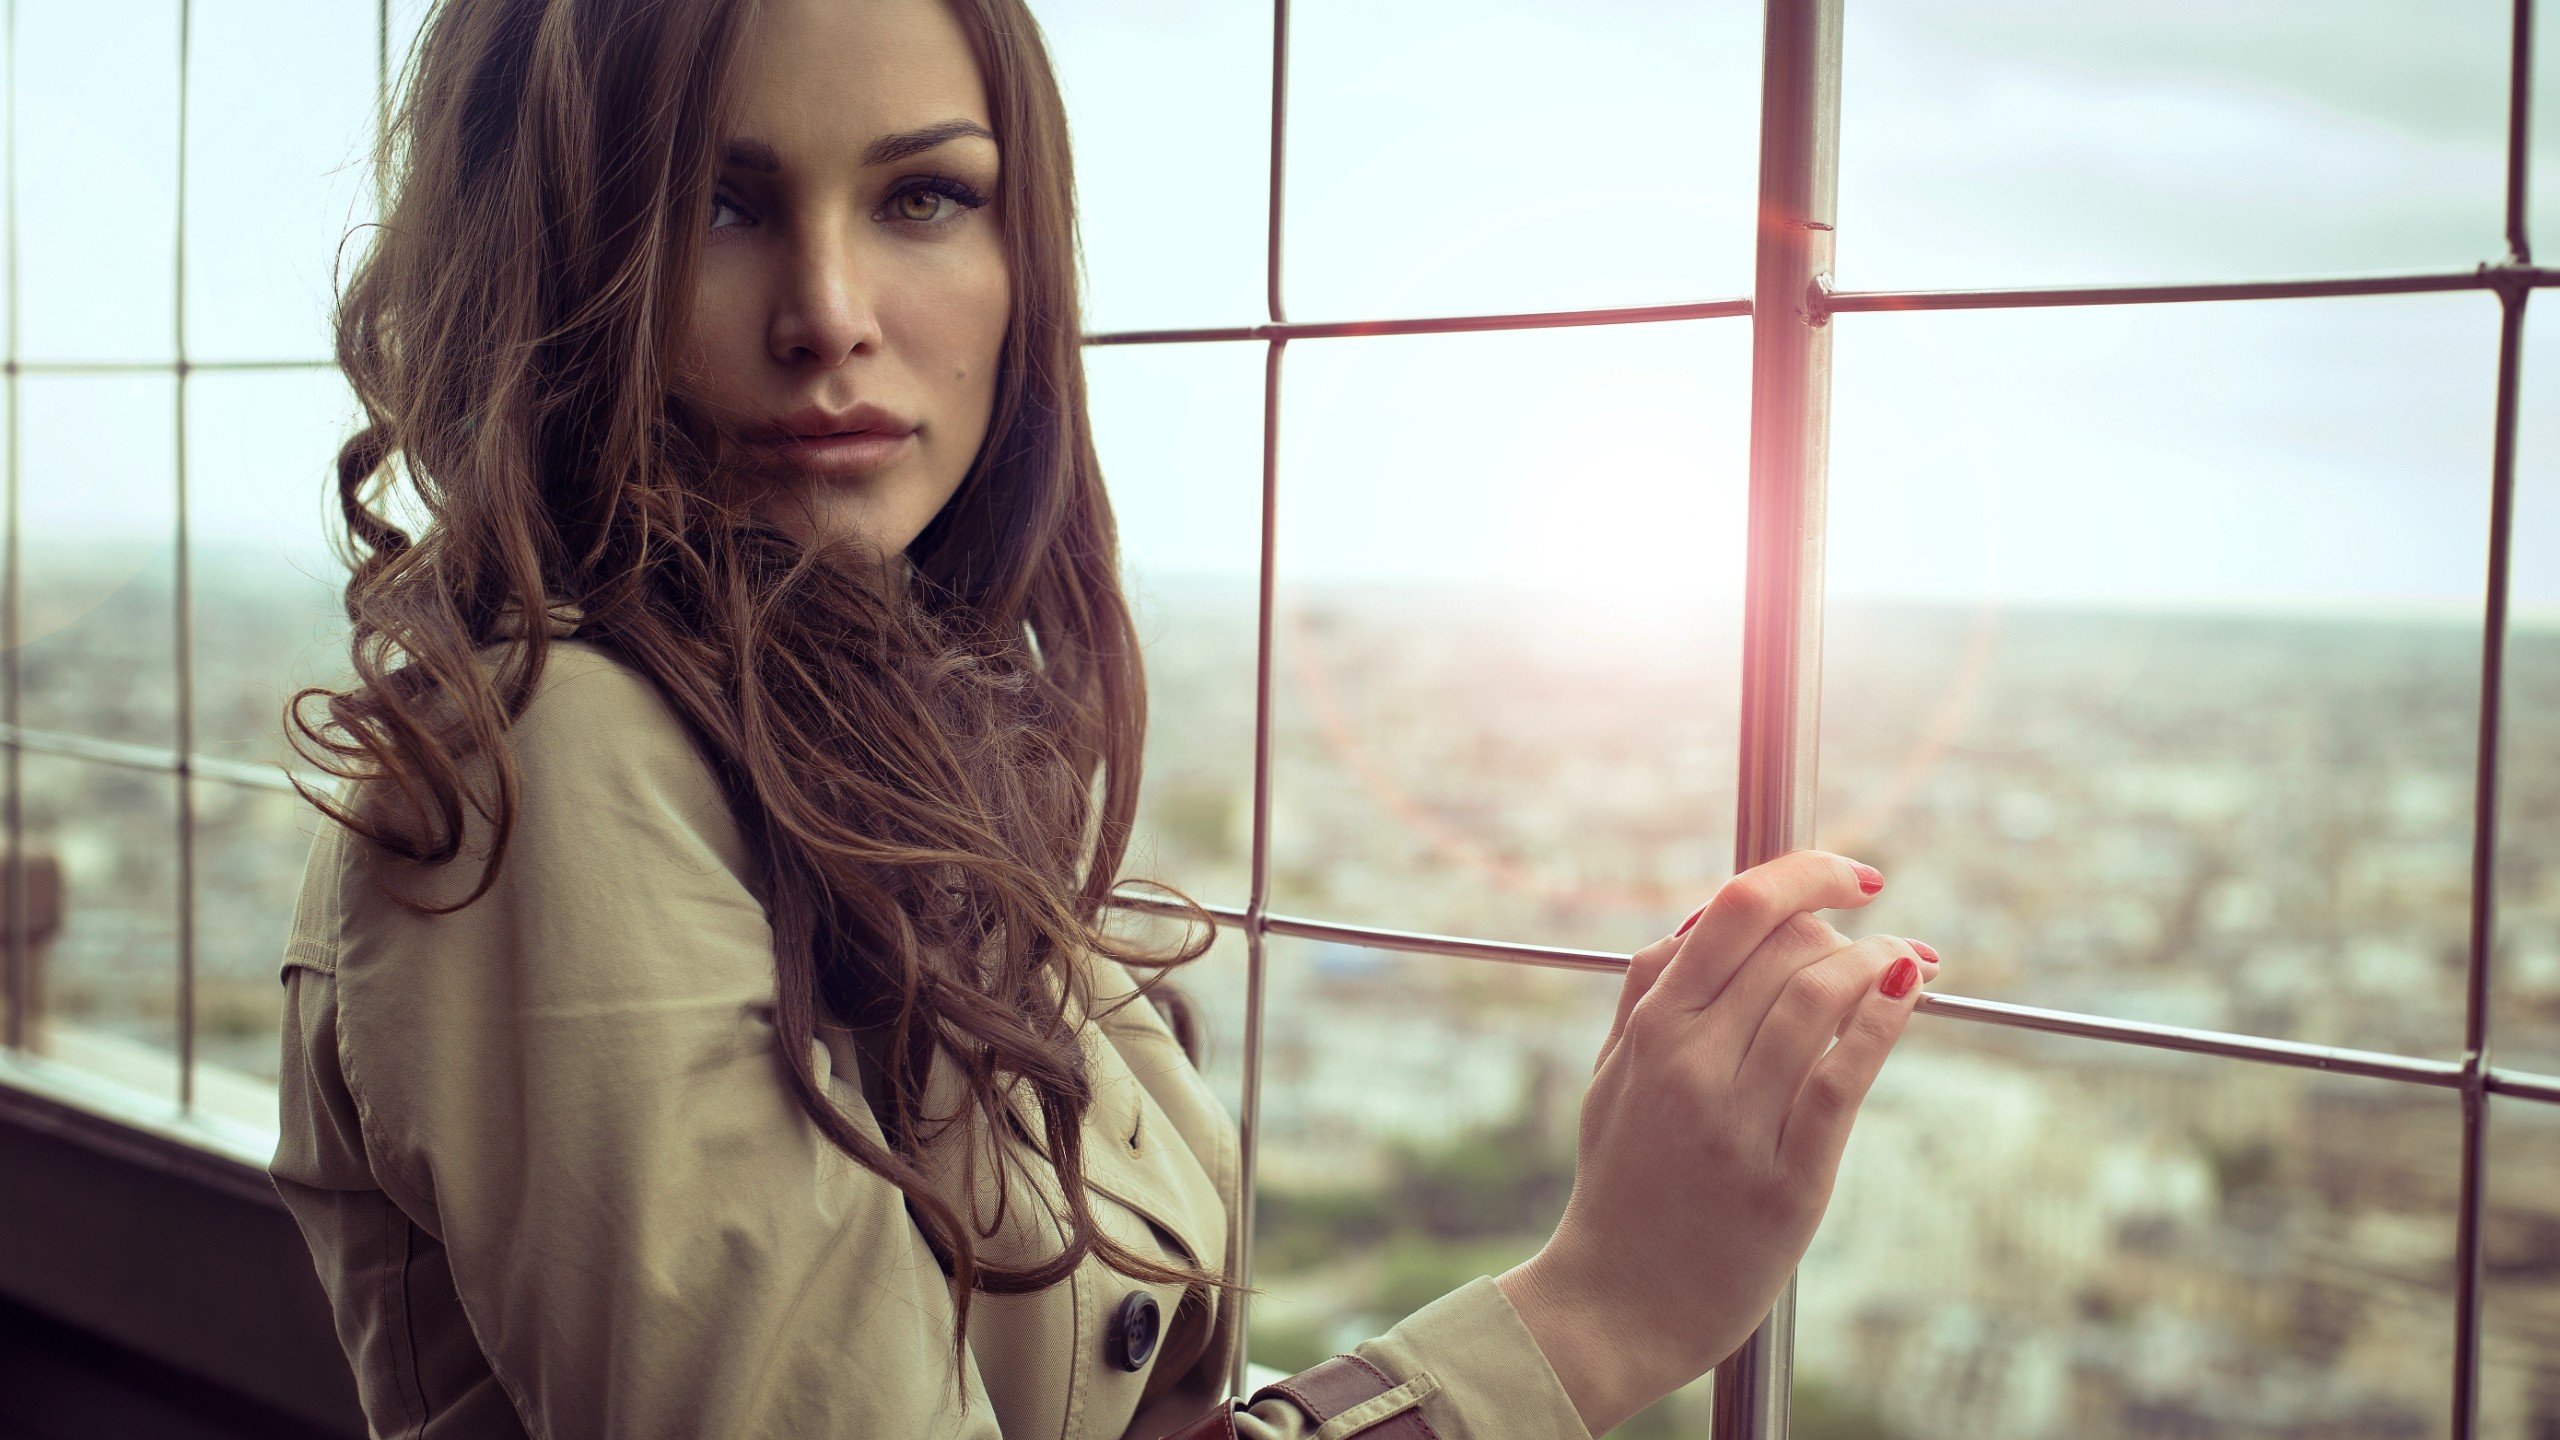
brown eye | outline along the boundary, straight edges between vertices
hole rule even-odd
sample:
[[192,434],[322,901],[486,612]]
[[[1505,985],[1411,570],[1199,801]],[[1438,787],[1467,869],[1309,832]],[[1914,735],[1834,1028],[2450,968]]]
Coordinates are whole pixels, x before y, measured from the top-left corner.
[[882,213],[884,218],[928,229],[938,229],[955,225],[969,212],[984,206],[988,199],[972,187],[948,177],[923,177],[915,180],[891,196]]

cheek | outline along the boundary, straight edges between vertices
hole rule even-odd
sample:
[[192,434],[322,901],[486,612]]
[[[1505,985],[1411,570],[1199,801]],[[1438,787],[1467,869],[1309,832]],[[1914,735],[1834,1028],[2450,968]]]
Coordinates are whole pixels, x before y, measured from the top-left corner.
[[982,407],[991,397],[1010,314],[1010,290],[1002,255],[995,254],[946,275],[930,308],[919,316],[930,335],[935,364],[931,372],[941,374],[954,396]]
[[984,363],[982,368],[991,370],[1006,333],[1012,307],[1010,280],[1003,259],[1000,254],[991,265],[991,271],[977,315],[977,340]]
[[742,279],[707,258],[694,292],[692,308],[680,344],[681,381],[688,391],[711,401],[734,401],[751,392],[749,378],[761,342]]

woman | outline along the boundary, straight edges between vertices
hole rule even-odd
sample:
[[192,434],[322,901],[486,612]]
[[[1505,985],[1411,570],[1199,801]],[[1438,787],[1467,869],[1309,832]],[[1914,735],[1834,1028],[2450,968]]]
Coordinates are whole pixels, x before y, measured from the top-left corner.
[[[1752,1331],[1812,1236],[1854,1111],[1913,1008],[1911,942],[1846,939],[1809,912],[1861,904],[1882,879],[1841,856],[1799,850],[1729,881],[1677,932],[1635,954],[1584,1111],[1578,1181],[1557,1234],[1532,1261],[1464,1285],[1345,1355],[1236,1401],[1238,1160],[1233,1124],[1200,1079],[1189,1009],[1157,975],[1206,949],[1152,956],[1103,928],[1135,806],[1146,700],[1082,392],[1068,133],[1041,39],[1019,0],[448,0],[426,25],[382,156],[384,226],[340,301],[338,353],[368,420],[339,457],[356,677],[288,717],[336,776],[285,956],[283,1136],[272,1171],[314,1252],[373,1428],[383,1436],[1296,1436],[1590,1437],[1707,1370]],[[394,523],[376,475],[414,486],[415,535]]]

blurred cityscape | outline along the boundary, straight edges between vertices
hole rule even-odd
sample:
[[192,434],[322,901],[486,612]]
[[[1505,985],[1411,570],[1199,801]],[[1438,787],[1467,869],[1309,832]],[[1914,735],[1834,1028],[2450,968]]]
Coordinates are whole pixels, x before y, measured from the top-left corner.
[[[1947,958],[1939,991],[2438,1059],[2461,1055],[2479,651],[2477,620],[1836,605],[1826,619],[1818,842],[1883,868],[1887,892],[1835,925],[1925,938]],[[1808,1437],[2423,1437],[2449,1434],[2460,1110],[2450,1092],[1919,1016],[1867,1101],[1798,1290],[1795,1433]],[[1384,928],[1627,953],[1666,932],[1732,869],[1738,616],[1611,615],[1515,593],[1293,587],[1284,582],[1275,656],[1271,908]],[[1580,1097],[1618,996],[1613,976],[1274,939],[1265,958],[1254,1359],[1293,1370],[1378,1332],[1455,1285],[1532,1254],[1564,1208]],[[171,776],[84,758],[29,753],[23,762],[29,839],[61,861],[63,917],[43,957],[44,1010],[62,1033],[111,1037],[127,1055],[175,1047],[179,803]],[[1134,575],[1153,706],[1140,842],[1126,871],[1239,907],[1249,892],[1255,637],[1252,582]],[[200,1092],[253,1113],[276,1068],[277,957],[316,820],[291,795],[198,779],[193,850]],[[177,735],[166,555],[48,549],[30,572],[24,709],[29,725],[166,751]],[[2560,1074],[2560,633],[2523,628],[2509,643],[2492,1039],[2498,1064]],[[2560,1438],[2560,1111],[2497,1099],[2491,1103],[2480,1434],[2500,1440]],[[213,553],[195,565],[196,749],[231,761],[280,761],[282,695],[344,664],[330,590],[292,567]],[[1178,981],[1210,1019],[1209,1079],[1240,1108],[1246,963],[1233,932]],[[1710,1383],[1702,1378],[1613,1433],[1704,1436]]]
[[[2449,1059],[2461,1053],[2480,637],[2477,621],[1833,606],[1826,620],[1818,843],[1879,865],[1888,889],[1839,928],[1929,939],[1953,994]],[[1808,1437],[2425,1436],[2449,1434],[2460,1106],[2448,1092],[1918,1017],[1867,1101],[1798,1290],[1795,1432]],[[1275,628],[1272,908],[1331,921],[1625,953],[1665,933],[1732,869],[1739,617],[1569,616],[1534,596],[1283,587]],[[1613,978],[1276,939],[1267,950],[1256,1358],[1296,1367],[1377,1331],[1452,1285],[1533,1254],[1564,1207],[1580,1098],[1618,997]],[[1155,850],[1131,866],[1232,906],[1248,895],[1254,623],[1250,585],[1140,583],[1157,715],[1147,782]],[[2508,649],[2494,1055],[2515,1066],[2560,1072],[2560,633],[2517,630]],[[2560,1436],[2560,1113],[2504,1101],[2492,1105],[2480,1434],[2513,1440]],[[1245,947],[1232,934],[1185,979],[1218,1020],[1210,1075],[1240,1097]],[[1706,1435],[1705,1380],[1622,1426],[1623,1435]]]

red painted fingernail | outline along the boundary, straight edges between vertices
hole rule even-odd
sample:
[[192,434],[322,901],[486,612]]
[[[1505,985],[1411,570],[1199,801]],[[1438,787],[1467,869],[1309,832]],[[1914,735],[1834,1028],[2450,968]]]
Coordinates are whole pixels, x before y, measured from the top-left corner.
[[1883,888],[1884,879],[1880,871],[1866,864],[1853,861],[1852,866],[1858,877],[1859,883],[1863,892],[1870,895],[1877,893]]
[[1886,972],[1881,985],[1882,992],[1891,998],[1899,998],[1910,990],[1918,974],[1918,963],[1908,956],[1897,957]]
[[1695,923],[1706,908],[1703,904],[1685,920],[1681,924],[1675,932],[1675,937],[1685,934]]
[[1939,962],[1940,957],[1932,948],[1925,943],[1915,939],[1908,941],[1917,953],[1924,959],[1934,964]]

